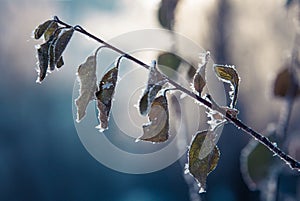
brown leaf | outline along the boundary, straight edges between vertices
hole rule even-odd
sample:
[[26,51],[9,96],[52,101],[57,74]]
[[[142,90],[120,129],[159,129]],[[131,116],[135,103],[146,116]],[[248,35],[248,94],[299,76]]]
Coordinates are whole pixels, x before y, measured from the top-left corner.
[[57,23],[57,22],[52,21],[52,22],[49,26],[44,33],[44,37],[45,41],[48,41],[51,37],[56,31],[59,27]]
[[237,101],[239,82],[240,82],[240,78],[234,66],[224,65],[214,65],[214,69],[216,74],[219,78],[221,80],[224,82],[230,83],[232,87],[233,90],[234,91],[229,93],[232,100],[230,107],[233,108],[235,107]]
[[50,25],[52,22],[53,24],[53,20],[48,20],[38,26],[35,30],[34,33],[34,37],[35,39],[39,39],[46,31]]
[[84,63],[79,66],[77,72],[78,80],[80,84],[79,96],[75,101],[75,102],[77,109],[77,117],[76,121],[79,122],[84,117],[86,113],[86,109],[90,101],[94,100],[95,94],[97,90],[96,66],[96,56],[92,55],[94,56],[89,56]]
[[49,52],[49,66],[51,71],[53,71],[54,70],[56,65],[57,65],[58,61],[56,63],[54,56],[55,58],[55,49],[54,47],[59,35],[61,30],[57,30],[56,32],[52,34],[48,40],[48,43],[50,43]]
[[100,122],[99,126],[96,127],[101,131],[102,131],[108,128],[108,123],[110,111],[111,110],[112,100],[117,82],[118,74],[118,67],[115,67],[109,71],[105,74],[100,82],[99,87],[99,91],[96,92],[97,101],[97,105],[99,113],[98,118]]
[[64,64],[64,61],[62,55],[57,62],[56,65],[57,68],[61,68]]
[[144,133],[140,138],[139,136],[138,140],[149,141],[155,143],[164,142],[168,139],[169,135],[169,114],[167,100],[165,96],[160,96],[156,98],[155,99],[151,105],[151,107],[150,111],[148,115],[150,123],[143,125],[143,133]]
[[147,87],[143,93],[139,103],[139,109],[141,114],[144,115],[148,114],[151,105],[153,101],[158,93],[162,88],[162,87],[166,82],[166,80],[156,68],[156,64],[154,61],[153,64],[150,66],[148,78]]
[[43,81],[46,76],[48,67],[48,63],[49,57],[48,53],[49,47],[49,43],[45,42],[47,43],[42,44],[37,50],[38,61],[39,71],[39,77],[37,81],[38,82],[39,82]]
[[58,63],[57,62],[62,55],[63,52],[67,46],[74,32],[74,29],[71,29],[64,31],[59,35],[57,40],[55,41],[54,46],[54,63]]
[[147,115],[150,109],[150,107],[157,94],[162,88],[162,86],[158,85],[148,85],[147,88],[144,93],[141,99],[140,100],[139,104],[140,112],[143,115]]
[[[196,133],[196,134],[192,140],[192,142],[190,148],[188,152],[188,164],[186,167],[186,173],[190,173],[196,180],[197,181],[200,188],[199,192],[201,193],[206,191],[206,181],[207,177],[216,167],[217,166],[220,155],[219,148],[215,145],[211,152],[204,157],[204,155],[202,155],[202,147],[204,144],[206,137],[211,137],[212,133],[211,132],[213,131],[206,131],[208,130],[200,132]],[[206,140],[206,142],[209,142],[214,143],[210,140]]]
[[200,96],[203,89],[206,84],[206,77],[205,73],[206,69],[206,65],[207,65],[210,53],[208,52],[203,56],[201,65],[199,65],[199,67],[195,74],[193,78],[193,87],[194,89],[198,94]]
[[297,83],[295,78],[292,76],[294,76],[290,69],[287,67],[286,67],[280,71],[277,75],[276,79],[275,80],[273,91],[275,97],[284,97],[288,95],[289,95],[293,97],[300,95],[300,91],[298,83]]

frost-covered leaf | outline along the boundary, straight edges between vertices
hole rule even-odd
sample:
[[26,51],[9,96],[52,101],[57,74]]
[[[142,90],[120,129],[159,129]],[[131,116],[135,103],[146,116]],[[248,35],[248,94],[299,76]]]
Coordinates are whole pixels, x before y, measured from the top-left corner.
[[46,76],[48,67],[49,54],[48,56],[49,43],[46,42],[46,43],[40,45],[40,46],[37,50],[38,61],[39,73],[39,77],[37,81],[39,82],[43,81]]
[[101,131],[102,131],[108,128],[108,124],[109,116],[111,108],[113,96],[114,94],[118,76],[118,64],[117,66],[108,71],[103,77],[99,85],[99,91],[96,92],[98,113],[98,118],[100,122],[100,124],[96,127]]
[[59,27],[57,23],[57,22],[52,21],[52,22],[46,30],[44,34],[44,37],[45,41],[48,41],[51,37],[56,31]]
[[[186,173],[190,173],[196,180],[197,181],[200,188],[199,192],[201,193],[206,191],[206,182],[208,174],[212,172],[216,167],[217,166],[220,155],[219,148],[215,145],[213,149],[204,157],[203,156],[202,151],[204,144],[205,140],[207,137],[211,138],[212,132],[207,130],[201,132],[197,132],[193,138],[188,152],[188,165],[186,165]],[[211,142],[210,140],[207,142]]]
[[96,68],[96,56],[93,55],[88,57],[84,63],[79,66],[77,72],[78,80],[80,85],[79,96],[75,101],[75,102],[77,109],[77,117],[76,121],[79,122],[84,117],[86,113],[86,109],[90,101],[94,100],[95,96],[95,92],[97,91],[97,87]]
[[34,38],[37,39],[38,39],[45,33],[49,26],[53,21],[54,20],[48,20],[38,26],[34,31]]
[[199,64],[198,70],[196,72],[193,78],[193,83],[192,87],[200,96],[203,89],[206,84],[206,66],[208,62],[209,56],[209,52],[208,52],[203,56],[201,64]]
[[232,100],[230,107],[233,108],[235,107],[237,101],[238,91],[239,86],[240,78],[234,66],[224,65],[220,65],[216,64],[218,65],[214,65],[214,68],[215,72],[219,79],[223,81],[231,84],[232,91],[229,93]]
[[56,65],[57,68],[61,68],[64,64],[64,61],[62,55],[57,62]]
[[158,93],[162,88],[162,86],[160,85],[148,85],[141,99],[140,100],[139,105],[140,113],[143,115],[147,115],[150,109],[150,107],[153,101]]
[[167,29],[172,30],[174,25],[174,15],[175,11],[178,1],[179,0],[162,0],[158,11],[158,18],[161,25],[163,27]]
[[[57,65],[58,61],[55,61],[55,47],[54,49],[55,45],[55,44],[58,38],[61,31],[62,30],[58,30],[54,32],[50,37],[47,42],[50,43],[49,52],[49,67],[51,71],[53,71]],[[62,59],[62,56],[61,57]]]
[[162,95],[156,98],[155,99],[151,105],[151,108],[149,113],[148,116],[150,122],[148,124],[144,124],[143,127],[143,134],[142,136],[138,138],[138,140],[149,141],[155,143],[163,142],[167,140],[169,136],[169,115],[167,99],[166,97]]
[[293,76],[294,76],[290,69],[287,67],[286,67],[277,74],[274,85],[273,92],[274,96],[279,97],[285,97],[289,95],[293,97],[300,95],[299,90],[299,86],[296,80]]
[[153,101],[158,93],[162,88],[162,87],[166,82],[166,80],[158,70],[157,71],[155,60],[150,67],[149,72],[147,86],[140,100],[139,105],[139,109],[141,114],[143,115],[147,115],[150,109],[150,107]]
[[237,86],[238,86],[239,82],[240,79],[236,70],[234,66],[224,65],[214,65],[214,68],[217,75],[222,81],[231,83],[232,85]]
[[58,63],[57,62],[62,55],[62,54],[69,42],[74,32],[74,29],[69,29],[65,31],[64,31],[59,35],[57,40],[55,41],[54,46],[54,63]]
[[241,172],[244,180],[247,185],[248,185],[249,189],[254,190],[258,189],[258,188],[265,183],[263,183],[267,177],[271,167],[275,160],[275,159],[272,152],[262,144],[255,140],[251,140],[247,146],[242,150],[241,159]]

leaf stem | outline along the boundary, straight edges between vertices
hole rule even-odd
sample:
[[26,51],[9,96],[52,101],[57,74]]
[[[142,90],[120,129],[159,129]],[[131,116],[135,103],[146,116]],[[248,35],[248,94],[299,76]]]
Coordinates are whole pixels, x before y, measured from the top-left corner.
[[[199,96],[187,89],[178,84],[178,83],[167,77],[166,78],[169,83],[182,92],[186,94],[192,98],[198,101],[206,107],[216,111],[222,115],[230,122],[238,128],[243,130],[264,145],[270,149],[274,154],[278,156],[289,165],[291,169],[296,169],[300,172],[300,163],[287,154],[283,152],[280,148],[278,148],[276,144],[271,142],[268,138],[257,132],[245,124],[239,119],[232,116],[220,107],[216,108],[212,103]],[[54,21],[68,28],[74,28],[74,30],[83,34],[91,38],[109,48],[122,55],[121,58],[124,57],[134,62],[147,69],[151,68],[150,66],[136,58],[114,46],[108,43],[94,35],[90,33],[78,25],[72,26],[62,21],[55,15]]]

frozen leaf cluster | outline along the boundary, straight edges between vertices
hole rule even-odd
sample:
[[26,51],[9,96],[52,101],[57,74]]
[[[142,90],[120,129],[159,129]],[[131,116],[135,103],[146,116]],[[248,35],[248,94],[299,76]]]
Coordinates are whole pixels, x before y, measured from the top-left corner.
[[34,38],[39,39],[44,35],[44,43],[37,48],[38,68],[39,75],[37,81],[39,82],[43,81],[46,76],[48,71],[54,71],[55,67],[59,68],[63,66],[64,64],[62,55],[67,46],[71,39],[74,32],[74,28],[61,27],[53,20],[48,20],[43,23],[36,28],[34,32]]

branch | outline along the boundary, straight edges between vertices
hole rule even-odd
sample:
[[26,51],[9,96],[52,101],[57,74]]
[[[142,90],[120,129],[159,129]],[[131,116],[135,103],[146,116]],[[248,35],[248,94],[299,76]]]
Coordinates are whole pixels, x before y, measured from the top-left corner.
[[[221,108],[216,107],[210,102],[206,100],[187,89],[178,84],[178,83],[167,77],[166,78],[169,83],[182,92],[186,94],[192,98],[198,101],[206,107],[212,110],[216,111],[222,115],[230,122],[238,128],[243,130],[264,145],[270,149],[274,154],[278,156],[289,165],[291,169],[295,169],[300,171],[300,163],[287,154],[283,152],[280,148],[277,147],[276,143],[271,142],[268,138],[259,133],[252,129],[241,121],[235,117],[231,116],[231,115]],[[134,62],[147,69],[151,68],[150,66],[141,61],[127,53],[112,45],[106,42],[92,34],[87,31],[78,25],[72,26],[62,21],[55,15],[54,20],[55,21],[60,24],[65,26],[67,28],[72,28],[76,31],[91,38],[109,48],[122,55],[126,58]]]

